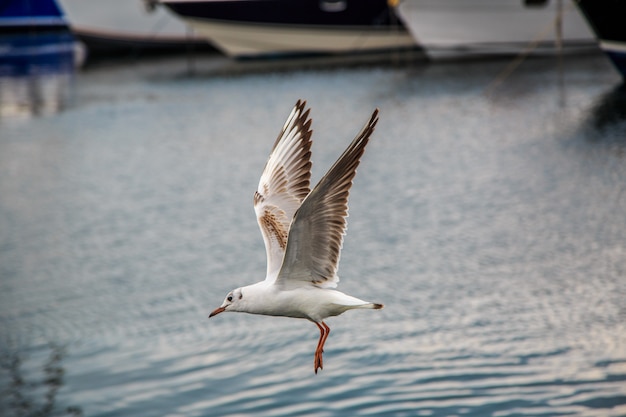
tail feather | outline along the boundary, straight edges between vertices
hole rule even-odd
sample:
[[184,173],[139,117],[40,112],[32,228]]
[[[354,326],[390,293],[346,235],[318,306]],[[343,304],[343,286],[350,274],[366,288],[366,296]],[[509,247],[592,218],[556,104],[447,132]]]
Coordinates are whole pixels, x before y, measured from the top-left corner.
[[356,306],[356,308],[369,309],[380,309],[384,308],[384,305],[379,303],[365,303],[367,304],[363,304]]
[[[339,315],[348,310],[357,309],[382,309],[385,305],[377,303],[371,303],[365,302],[360,304],[346,305],[339,305],[335,304],[333,310],[328,312],[325,316],[324,314],[321,318],[326,317]],[[313,321],[317,321],[314,318]]]

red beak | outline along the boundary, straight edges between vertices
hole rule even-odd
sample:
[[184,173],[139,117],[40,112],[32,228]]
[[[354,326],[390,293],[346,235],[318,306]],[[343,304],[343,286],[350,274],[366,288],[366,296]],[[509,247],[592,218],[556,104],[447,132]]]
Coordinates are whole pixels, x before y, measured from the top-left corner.
[[219,307],[209,314],[211,315],[207,316],[210,318],[224,311],[225,311],[225,307]]

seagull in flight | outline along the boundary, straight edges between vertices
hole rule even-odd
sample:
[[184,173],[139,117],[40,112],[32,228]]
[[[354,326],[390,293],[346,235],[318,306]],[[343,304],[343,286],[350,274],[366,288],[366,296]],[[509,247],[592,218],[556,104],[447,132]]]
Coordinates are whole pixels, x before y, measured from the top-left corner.
[[258,188],[254,194],[254,207],[265,245],[267,258],[266,278],[258,283],[238,288],[228,293],[221,306],[210,313],[209,318],[224,312],[236,312],[307,319],[318,326],[320,334],[314,358],[314,372],[323,369],[323,349],[330,330],[324,319],[339,315],[350,309],[382,309],[383,305],[362,300],[335,290],[339,280],[337,273],[339,259],[347,224],[349,191],[362,155],[378,120],[378,108],[373,112],[372,116],[349,146],[314,188],[310,190],[311,165],[311,121],[305,101],[298,100],[276,140],[259,182]]

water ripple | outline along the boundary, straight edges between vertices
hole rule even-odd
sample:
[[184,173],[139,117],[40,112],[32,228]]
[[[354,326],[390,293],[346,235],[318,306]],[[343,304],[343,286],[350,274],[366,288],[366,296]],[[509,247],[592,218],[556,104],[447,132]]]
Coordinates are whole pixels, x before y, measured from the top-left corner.
[[[626,233],[626,170],[618,136],[624,124],[618,120],[589,137],[589,118],[610,85],[610,69],[602,57],[585,57],[566,66],[575,79],[566,86],[571,102],[559,105],[557,86],[544,83],[553,76],[543,60],[532,61],[494,98],[483,97],[482,88],[502,65],[488,62],[414,68],[369,68],[221,77],[138,79],[124,68],[92,69],[77,87],[78,105],[61,115],[3,127],[0,148],[0,350],[0,410],[9,409],[18,373],[28,382],[19,394],[41,405],[46,388],[39,382],[52,346],[63,346],[63,382],[55,393],[57,415],[70,408],[95,417],[338,415],[449,416],[626,416],[626,271],[624,264]],[[315,120],[314,176],[322,172],[356,132],[352,122],[380,106],[381,120],[351,194],[350,225],[340,268],[342,291],[385,304],[385,310],[351,312],[329,322],[332,332],[326,346],[324,371],[313,375],[313,354],[319,333],[314,325],[306,321],[228,314],[207,318],[229,289],[262,279],[265,268],[262,242],[251,208],[251,197],[271,142],[290,105],[300,96],[310,100]]]

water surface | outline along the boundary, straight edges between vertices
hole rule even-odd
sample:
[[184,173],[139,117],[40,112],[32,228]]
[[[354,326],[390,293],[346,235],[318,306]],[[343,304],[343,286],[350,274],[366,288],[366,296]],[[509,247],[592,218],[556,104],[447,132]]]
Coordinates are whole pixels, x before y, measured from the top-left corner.
[[[508,63],[504,61],[429,65],[341,67],[240,73],[231,76],[215,71],[211,62],[197,61],[194,76],[188,76],[184,59],[97,66],[75,76],[72,105],[62,112],[26,120],[4,120],[0,136],[0,352],[2,361],[0,409],[10,416],[32,415],[34,409],[48,415],[123,416],[311,415],[478,416],[622,416],[626,414],[626,121],[621,81],[603,56],[565,57],[562,77],[555,58],[529,60],[497,87],[488,89]],[[318,329],[306,321],[232,314],[206,319],[230,289],[264,279],[264,250],[252,208],[252,195],[273,141],[296,99],[305,98],[312,108],[314,181],[320,177],[378,106],[381,120],[357,175],[351,196],[349,227],[339,270],[342,291],[387,305],[383,311],[355,311],[327,321],[333,330],[326,346],[324,371],[313,375],[313,355]]]

